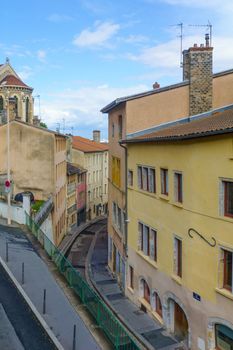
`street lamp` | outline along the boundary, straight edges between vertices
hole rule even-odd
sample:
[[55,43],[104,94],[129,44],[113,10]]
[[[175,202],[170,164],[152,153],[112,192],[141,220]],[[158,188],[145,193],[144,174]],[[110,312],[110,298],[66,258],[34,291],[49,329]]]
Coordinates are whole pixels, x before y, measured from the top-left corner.
[[[6,183],[9,183],[10,185],[10,126],[9,113],[9,109],[10,97],[8,96],[7,89],[6,92],[6,103],[7,121],[7,179]],[[9,226],[11,223],[11,190],[10,186],[8,186],[9,188],[7,194],[8,211],[7,216],[7,222]],[[6,90],[6,81],[1,82],[1,86],[5,88]]]

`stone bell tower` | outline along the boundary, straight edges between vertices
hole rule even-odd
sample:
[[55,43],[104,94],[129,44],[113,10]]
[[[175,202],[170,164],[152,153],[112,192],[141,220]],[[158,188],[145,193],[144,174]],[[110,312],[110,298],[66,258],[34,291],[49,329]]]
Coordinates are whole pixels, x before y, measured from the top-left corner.
[[6,109],[9,105],[9,112],[10,120],[18,120],[32,124],[33,122],[33,99],[32,95],[33,89],[25,84],[20,78],[14,70],[10,64],[9,60],[7,57],[5,64],[0,64],[0,124],[5,122],[6,116]]

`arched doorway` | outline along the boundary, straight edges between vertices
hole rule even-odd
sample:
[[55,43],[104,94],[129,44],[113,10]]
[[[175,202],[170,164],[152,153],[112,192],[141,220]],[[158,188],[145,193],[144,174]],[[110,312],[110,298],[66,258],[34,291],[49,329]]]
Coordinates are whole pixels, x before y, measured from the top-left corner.
[[183,310],[179,304],[174,301],[172,301],[174,305],[174,333],[175,335],[180,341],[189,339],[188,338],[188,322],[185,314]]
[[230,328],[222,324],[215,324],[215,337],[216,349],[221,350],[233,350],[233,329]]

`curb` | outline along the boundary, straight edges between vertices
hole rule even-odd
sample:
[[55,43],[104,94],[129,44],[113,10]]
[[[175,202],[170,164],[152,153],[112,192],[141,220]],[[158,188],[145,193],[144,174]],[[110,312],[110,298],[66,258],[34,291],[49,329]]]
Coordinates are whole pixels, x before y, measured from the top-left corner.
[[46,322],[40,314],[30,299],[12,273],[5,262],[4,262],[2,258],[0,256],[0,263],[12,281],[15,285],[17,289],[26,302],[33,313],[38,320],[42,327],[48,335],[51,340],[58,350],[65,350],[61,344],[55,336]]

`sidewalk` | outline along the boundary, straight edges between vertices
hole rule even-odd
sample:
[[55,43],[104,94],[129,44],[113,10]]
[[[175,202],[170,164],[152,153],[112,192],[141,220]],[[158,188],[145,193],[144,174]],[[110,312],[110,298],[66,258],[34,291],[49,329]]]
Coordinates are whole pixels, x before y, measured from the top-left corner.
[[155,321],[147,314],[142,311],[132,302],[126,297],[124,295],[119,287],[115,278],[113,278],[107,268],[107,231],[98,234],[91,258],[91,270],[90,277],[93,283],[105,300],[114,310],[120,317],[125,324],[130,328],[132,332],[137,334],[141,338],[148,349],[165,350],[180,350],[185,349],[182,344],[178,342],[175,338],[168,334],[161,324]]
[[25,271],[25,282],[22,287],[42,316],[43,312],[43,297],[44,289],[46,289],[46,312],[43,316],[45,320],[57,338],[63,346],[65,350],[72,350],[73,342],[73,328],[76,324],[76,350],[80,350],[89,349],[87,350],[101,349],[95,341],[93,337],[77,313],[69,302],[62,290],[58,285],[45,264],[26,237],[20,228],[4,226],[0,225],[0,254],[4,261],[6,261],[6,242],[8,242],[9,250],[8,248],[9,261],[7,265],[21,285],[22,279],[22,264],[24,261]]

